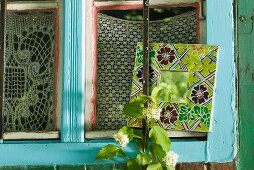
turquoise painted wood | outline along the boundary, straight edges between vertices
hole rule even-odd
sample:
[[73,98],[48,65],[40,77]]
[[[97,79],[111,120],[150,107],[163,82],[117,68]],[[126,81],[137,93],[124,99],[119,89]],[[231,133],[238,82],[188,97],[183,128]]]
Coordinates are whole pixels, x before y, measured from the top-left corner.
[[[0,165],[51,165],[74,164],[95,164],[99,163],[103,164],[108,163],[113,163],[113,161],[95,161],[96,154],[102,146],[104,146],[113,141],[108,140],[98,141],[91,141],[84,143],[45,143],[21,144],[23,143],[15,144],[8,144],[0,145],[0,152],[1,150],[0,159]],[[177,151],[181,155],[180,160],[182,162],[188,162],[205,161],[206,146],[206,142],[202,141],[174,141],[172,149]],[[133,149],[135,147],[131,144],[127,149],[130,156],[133,156],[135,153]],[[118,160],[121,162],[123,160]]]
[[82,72],[82,63],[83,58],[82,53],[82,36],[82,0],[64,0],[64,14],[63,37],[63,56],[62,79],[62,115],[61,138],[62,142],[84,142],[84,79],[84,72]]
[[[46,143],[10,142],[0,145],[0,165],[39,165],[62,164],[77,164],[112,163],[112,161],[98,162],[95,161],[95,156],[100,148],[113,141],[109,140],[102,140],[84,141],[84,124],[83,120],[84,108],[84,77],[82,61],[85,57],[81,52],[81,48],[85,47],[81,40],[82,34],[81,29],[81,23],[85,21],[81,13],[84,0],[66,0],[64,3],[64,22],[63,67],[62,118],[61,143],[54,143],[49,141]],[[232,0],[225,1],[217,0],[209,0],[207,10],[208,43],[219,45],[221,48],[215,93],[213,128],[211,133],[209,133],[207,141],[189,140],[174,140],[172,143],[172,149],[180,155],[180,162],[217,162],[232,161],[235,155],[235,112],[234,105],[235,101],[234,74],[233,27],[233,17]],[[127,148],[130,155],[136,154],[132,145]]]
[[208,134],[207,151],[207,156],[206,161],[211,162],[227,162],[232,161],[236,154],[236,118],[236,114],[235,103],[236,99],[235,78],[234,38],[233,6],[233,0],[222,1],[220,0],[207,0],[207,44],[215,44],[220,46],[219,58],[217,67],[218,67],[217,71],[216,80],[215,93],[213,113],[212,124],[212,133]]
[[254,0],[247,0],[241,1],[239,0],[238,3],[237,25],[238,31],[238,53],[239,85],[239,143],[238,166],[238,170],[253,170],[254,168],[253,159],[254,161],[254,149],[253,145],[254,139],[253,133],[254,135],[254,107],[253,103],[254,99],[254,39],[253,20],[250,18],[253,16],[254,4]]

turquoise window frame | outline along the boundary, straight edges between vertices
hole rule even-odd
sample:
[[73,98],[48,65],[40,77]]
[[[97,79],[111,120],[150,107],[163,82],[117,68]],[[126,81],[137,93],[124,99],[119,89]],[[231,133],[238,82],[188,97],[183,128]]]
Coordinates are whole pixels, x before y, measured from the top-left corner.
[[[95,163],[94,159],[97,152],[100,148],[108,143],[113,142],[112,140],[94,140],[86,141],[84,138],[84,86],[85,82],[84,77],[84,66],[85,56],[81,49],[85,47],[83,39],[87,37],[82,32],[82,24],[86,19],[81,10],[85,10],[85,0],[64,0],[64,7],[63,42],[63,68],[62,101],[62,116],[61,137],[61,141],[25,141],[3,142],[0,146],[0,165],[38,165],[61,164],[88,164]],[[174,140],[172,144],[172,149],[180,155],[180,162],[228,162],[234,159],[236,152],[236,137],[235,80],[234,44],[233,15],[233,0],[224,1],[218,0],[207,0],[207,40],[208,44],[215,44],[220,46],[220,51],[216,84],[214,106],[214,112],[212,124],[212,132],[208,134],[207,141],[189,140]],[[127,149],[131,152],[133,147],[129,146]]]

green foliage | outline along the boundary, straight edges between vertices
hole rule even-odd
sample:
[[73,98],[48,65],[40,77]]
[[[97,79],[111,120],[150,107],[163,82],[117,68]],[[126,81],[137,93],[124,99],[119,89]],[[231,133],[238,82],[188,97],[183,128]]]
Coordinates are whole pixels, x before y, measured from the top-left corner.
[[147,168],[147,170],[163,170],[163,168],[161,164],[159,163],[152,163],[154,164],[150,164]]
[[136,144],[138,149],[141,150],[145,147],[145,145],[143,139],[135,139]]
[[170,170],[176,170],[172,167],[168,167],[165,169]]
[[162,83],[161,85],[160,83],[160,86],[154,88],[154,90],[153,90],[151,95],[152,97],[160,102],[167,102],[171,101],[172,96],[171,91],[171,86],[165,85],[167,84]]
[[161,74],[160,82],[159,86],[155,87],[152,92],[151,97],[156,107],[157,106],[158,107],[159,102],[170,102],[172,101],[180,103],[184,103],[186,102],[185,98],[186,98],[187,89],[188,77],[189,76],[188,73],[184,72],[176,72],[166,71],[162,71]]
[[150,146],[150,150],[153,156],[154,156],[154,160],[157,162],[163,163],[162,162],[163,158],[166,156],[166,152],[162,149],[161,145],[155,144],[157,143],[152,143]]
[[129,159],[127,163],[127,166],[128,170],[142,170],[142,168],[140,164],[139,165],[135,159]]
[[151,163],[152,162],[152,158],[153,158],[151,154],[149,153],[143,153],[141,152],[137,155],[136,160],[138,163],[138,164],[143,166]]
[[143,137],[144,137],[141,129],[133,129],[133,134],[135,139],[136,138],[143,139]]
[[152,97],[143,94],[139,94],[136,98],[132,99],[131,103],[132,102],[143,104],[152,99],[150,98]]
[[133,102],[126,104],[124,107],[123,112],[128,116],[132,118],[137,118],[137,119],[141,118],[140,119],[144,118],[143,112],[144,106],[144,104],[141,104],[137,102]]
[[151,97],[141,94],[137,96],[138,97],[134,99],[129,103],[124,106],[123,111],[126,115],[132,118],[140,119],[145,118],[144,111],[144,104],[152,99],[151,98]]
[[99,152],[96,157],[96,160],[105,160],[118,156],[126,157],[126,155],[121,147],[116,146],[112,144],[110,144],[102,148]]
[[122,133],[127,135],[129,139],[130,142],[133,138],[134,137],[133,128],[127,127],[129,126],[125,126],[123,127],[119,130],[119,132],[123,132]]
[[[164,101],[170,101],[174,94],[170,88],[162,84],[154,89],[151,96],[147,96],[142,94],[137,96],[137,98],[131,100],[131,102],[125,105],[123,109],[124,113],[131,118],[138,119],[146,122],[146,126],[142,129],[125,126],[121,128],[115,138],[121,146],[117,146],[110,144],[101,149],[97,155],[96,159],[99,160],[103,159],[103,160],[121,156],[127,159],[127,166],[129,170],[161,170],[171,168],[166,166],[164,158],[166,157],[166,153],[169,153],[171,143],[166,131],[162,128],[157,125],[157,114],[158,106],[159,102]],[[138,151],[138,153],[135,158],[130,158],[125,154],[123,148],[131,141],[135,141]]]
[[153,126],[150,131],[149,133],[149,137],[151,138],[153,142],[161,146],[165,152],[168,152],[170,149],[170,143],[171,145],[170,139],[169,139],[166,131],[162,128],[158,126]]

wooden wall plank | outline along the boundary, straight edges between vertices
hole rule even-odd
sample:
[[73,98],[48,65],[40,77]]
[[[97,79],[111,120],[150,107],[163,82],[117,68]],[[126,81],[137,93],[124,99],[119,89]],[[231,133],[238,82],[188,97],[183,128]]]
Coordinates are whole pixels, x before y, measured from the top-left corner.
[[207,170],[236,170],[236,167],[235,162],[231,162],[229,163],[211,163],[207,165]]
[[182,164],[177,164],[176,169],[177,170],[205,170],[206,166],[204,163],[180,163]]
[[253,105],[254,97],[254,37],[253,22],[253,18],[254,0],[238,0],[236,4],[238,8],[236,17],[237,23],[237,28],[238,38],[237,42],[238,50],[238,59],[239,95],[239,109],[239,138],[238,161],[238,170],[254,170],[254,164],[253,162],[254,158],[254,149],[253,145],[254,139],[254,104]]

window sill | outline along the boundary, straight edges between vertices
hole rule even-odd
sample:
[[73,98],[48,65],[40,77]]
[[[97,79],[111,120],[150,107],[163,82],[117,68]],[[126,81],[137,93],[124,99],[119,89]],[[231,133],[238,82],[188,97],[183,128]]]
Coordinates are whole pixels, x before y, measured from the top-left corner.
[[4,133],[4,137],[3,135],[4,140],[30,140],[28,139],[35,140],[39,140],[37,139],[43,140],[54,139],[58,139],[60,138],[60,134],[59,131],[50,131],[48,132],[9,132]]
[[[195,132],[179,131],[172,131],[168,130],[167,132],[169,137],[172,138],[203,138],[207,136],[207,133]],[[106,139],[113,138],[113,135],[118,132],[115,130],[109,130],[105,131],[87,131],[85,135],[85,138],[88,139]]]

